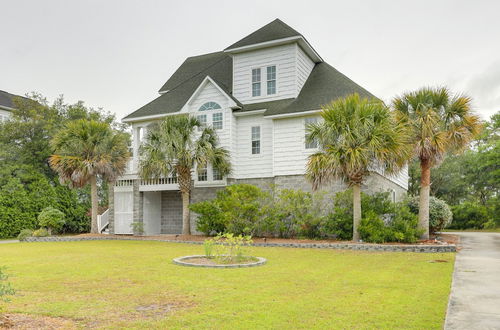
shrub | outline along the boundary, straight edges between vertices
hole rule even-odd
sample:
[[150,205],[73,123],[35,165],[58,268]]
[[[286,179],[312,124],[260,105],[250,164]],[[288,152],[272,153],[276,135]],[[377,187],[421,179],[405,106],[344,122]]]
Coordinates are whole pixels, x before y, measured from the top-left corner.
[[47,207],[42,210],[38,216],[38,221],[40,226],[48,229],[49,236],[53,232],[51,231],[58,232],[61,230],[65,223],[65,214],[58,210],[52,207]]
[[33,230],[29,229],[22,229],[18,236],[18,240],[21,241],[25,241],[26,239],[27,238],[32,236],[33,234]]
[[[450,208],[446,202],[433,196],[430,196],[429,203],[429,227],[430,233],[434,233],[442,230],[450,224],[453,218],[452,212]],[[408,199],[407,204],[411,212],[418,215],[419,209],[419,196],[415,196]]]
[[463,204],[452,206],[453,217],[453,221],[449,227],[456,229],[480,229],[484,228],[484,225],[488,222],[490,218],[490,214],[488,208],[478,203],[472,202],[464,202]]
[[259,188],[249,184],[237,184],[226,187],[224,190],[219,191],[215,200],[193,204],[191,208],[194,212],[198,213],[202,220],[201,225],[197,226],[198,230],[202,231],[208,234],[215,232],[230,232],[237,235],[242,234],[254,234],[258,229],[262,227],[261,223],[264,212],[262,208],[263,201],[268,195]]
[[139,236],[143,235],[145,231],[144,230],[144,223],[142,222],[132,222],[130,225],[133,231],[134,235],[139,235]]
[[383,243],[390,240],[392,233],[390,232],[390,228],[386,226],[383,220],[373,211],[368,211],[365,215],[361,220],[358,230],[360,235],[361,239],[367,242],[376,243]]
[[264,205],[263,210],[265,216],[262,222],[262,227],[256,232],[283,238],[289,238],[299,236],[311,238],[319,237],[322,218],[321,211],[323,209],[322,205],[324,194],[318,193],[314,194],[300,190],[285,189],[279,190],[274,189],[273,194],[272,203]]
[[410,211],[408,207],[400,203],[395,209],[395,213],[391,215],[386,224],[383,219],[372,210],[367,213],[362,219],[359,228],[360,236],[364,241],[374,243],[397,242],[413,243],[417,241],[419,236],[422,234],[422,230],[418,230],[418,218]]
[[197,230],[207,235],[210,235],[214,233],[221,233],[225,232],[226,228],[226,224],[224,220],[223,214],[216,201],[212,200],[213,201],[204,201],[190,205],[190,210],[191,210],[199,215],[197,219]]
[[415,243],[423,233],[424,230],[418,229],[418,217],[413,213],[410,210],[407,206],[400,202],[395,209],[395,213],[393,217],[389,223],[392,233],[392,238],[391,236],[390,241],[410,243]]
[[321,237],[342,240],[352,240],[353,223],[352,208],[351,209],[339,207],[334,207],[332,211],[327,214],[323,219],[320,230]]
[[49,235],[48,231],[44,228],[40,228],[40,229],[35,230],[32,235],[34,237],[45,237],[49,236]]

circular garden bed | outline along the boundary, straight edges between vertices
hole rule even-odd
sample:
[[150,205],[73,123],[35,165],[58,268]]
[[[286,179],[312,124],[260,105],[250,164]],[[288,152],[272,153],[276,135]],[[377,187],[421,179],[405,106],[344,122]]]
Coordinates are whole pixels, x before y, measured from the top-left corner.
[[218,263],[216,259],[212,257],[208,257],[204,255],[193,255],[187,256],[180,257],[173,259],[173,262],[178,265],[193,267],[221,268],[239,268],[252,267],[264,265],[268,261],[264,258],[260,257],[253,257],[249,259],[236,263]]

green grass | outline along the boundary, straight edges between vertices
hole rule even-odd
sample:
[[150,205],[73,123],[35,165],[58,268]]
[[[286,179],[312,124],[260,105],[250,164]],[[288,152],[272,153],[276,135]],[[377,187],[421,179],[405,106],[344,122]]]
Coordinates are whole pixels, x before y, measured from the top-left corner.
[[[6,266],[11,282],[18,292],[7,306],[7,311],[13,313],[19,312],[71,319],[79,327],[92,326],[115,328],[211,328],[215,329],[256,328],[340,328],[371,329],[375,328],[442,329],[450,287],[454,254],[385,253],[283,248],[251,248],[252,255],[268,258],[268,264],[260,267],[241,269],[208,269],[177,266],[171,263],[173,257],[203,253],[203,246],[158,242],[120,241],[87,241],[80,242],[0,244],[0,264]],[[137,311],[137,307],[172,305],[172,311],[161,315],[153,311]],[[435,259],[444,259],[449,263],[429,263]]]

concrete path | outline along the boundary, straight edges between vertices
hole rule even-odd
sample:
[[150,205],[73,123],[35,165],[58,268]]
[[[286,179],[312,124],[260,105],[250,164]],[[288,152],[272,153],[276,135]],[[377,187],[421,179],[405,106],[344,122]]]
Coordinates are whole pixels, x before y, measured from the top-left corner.
[[445,325],[445,329],[500,329],[500,233],[467,232],[454,233],[460,236],[460,245],[462,249],[457,253],[451,293]]
[[5,243],[17,243],[20,241],[18,240],[0,240],[0,244]]

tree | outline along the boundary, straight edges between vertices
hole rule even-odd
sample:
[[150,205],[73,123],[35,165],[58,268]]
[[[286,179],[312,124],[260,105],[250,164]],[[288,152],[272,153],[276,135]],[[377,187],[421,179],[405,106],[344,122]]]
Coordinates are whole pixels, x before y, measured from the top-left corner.
[[196,118],[183,115],[178,115],[167,117],[150,131],[140,149],[140,175],[144,178],[158,178],[164,176],[176,175],[182,197],[183,211],[183,235],[190,235],[189,207],[192,182],[192,170],[195,166],[203,167],[210,162],[215,170],[216,168],[222,176],[229,174],[231,169],[228,151],[219,146],[218,136],[212,127],[204,127],[200,134],[196,131],[203,126]]
[[91,200],[92,210],[91,233],[98,233],[97,223],[98,201],[97,180],[100,176],[104,181],[111,182],[124,173],[129,156],[128,147],[128,135],[122,132],[113,130],[108,123],[93,120],[81,119],[69,122],[54,137],[51,142],[54,152],[49,161],[51,167],[59,176],[61,181],[71,187],[82,187],[89,183],[91,187]]
[[398,116],[399,120],[405,123],[411,129],[411,141],[414,151],[414,156],[419,160],[421,170],[419,216],[419,227],[424,230],[422,238],[429,239],[429,205],[431,168],[439,163],[447,152],[457,152],[463,150],[479,132],[481,126],[479,118],[471,112],[471,98],[461,95],[452,95],[448,89],[443,87],[435,88],[425,87],[413,92],[406,93],[393,99],[392,105]]
[[372,168],[379,168],[387,174],[396,174],[404,167],[410,154],[407,141],[408,137],[405,127],[398,122],[387,106],[377,99],[362,98],[357,94],[352,94],[345,98],[339,99],[323,107],[321,114],[323,122],[307,126],[307,141],[318,141],[321,150],[308,158],[306,175],[316,189],[321,185],[334,179],[340,179],[353,188],[353,240],[359,240],[358,226],[361,219],[361,184]]

